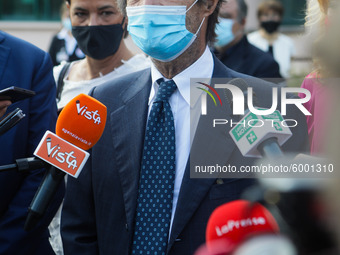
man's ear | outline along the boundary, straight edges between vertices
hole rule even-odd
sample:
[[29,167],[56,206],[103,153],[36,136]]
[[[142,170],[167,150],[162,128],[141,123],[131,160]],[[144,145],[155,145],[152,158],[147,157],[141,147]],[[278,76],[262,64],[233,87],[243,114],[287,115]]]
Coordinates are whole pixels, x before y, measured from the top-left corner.
[[246,18],[243,18],[240,23],[243,27],[244,26],[246,25]]
[[219,1],[220,0],[206,0],[206,1],[207,2],[202,4],[205,6],[204,14],[204,17],[208,17],[209,16],[214,12]]
[[65,1],[67,8],[70,9],[70,5],[68,1]]

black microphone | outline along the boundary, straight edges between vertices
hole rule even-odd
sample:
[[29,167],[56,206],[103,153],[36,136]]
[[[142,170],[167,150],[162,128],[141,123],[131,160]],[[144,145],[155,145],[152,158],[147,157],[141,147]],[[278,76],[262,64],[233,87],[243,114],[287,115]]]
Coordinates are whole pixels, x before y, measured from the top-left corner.
[[6,132],[16,125],[20,121],[25,117],[25,115],[22,111],[21,109],[17,108],[15,110],[7,114],[0,122],[0,135],[4,134]]
[[29,157],[31,158],[24,158],[15,160],[15,163],[6,165],[0,166],[0,172],[8,171],[12,171],[25,172],[42,168],[45,168],[48,164],[45,163],[45,162],[40,159],[33,157]]
[[43,180],[40,185],[38,191],[35,195],[29,208],[29,213],[28,213],[24,228],[27,232],[28,231],[32,230],[38,223],[42,217],[51,201],[61,184],[64,178],[65,174],[55,167],[51,166],[45,175]]

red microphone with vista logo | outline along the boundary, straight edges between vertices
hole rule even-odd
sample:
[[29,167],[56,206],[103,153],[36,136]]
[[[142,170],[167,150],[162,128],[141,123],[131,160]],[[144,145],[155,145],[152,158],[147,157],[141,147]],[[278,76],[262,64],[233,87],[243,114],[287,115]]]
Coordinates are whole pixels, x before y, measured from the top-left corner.
[[57,190],[60,184],[63,180],[66,173],[76,178],[78,177],[89,156],[89,152],[84,151],[89,149],[97,143],[101,136],[105,128],[107,112],[106,106],[101,103],[97,100],[85,94],[80,94],[69,102],[60,113],[56,126],[56,134],[47,131],[35,151],[34,155],[51,165],[31,203],[25,225],[25,230],[30,230],[36,225],[44,213]]
[[213,212],[208,221],[206,232],[206,247],[204,252],[203,249],[196,254],[222,255],[230,254],[244,241],[254,236],[269,234],[275,234],[279,233],[279,228],[277,222],[271,214],[265,207],[258,203],[254,203],[244,200],[235,200],[237,201],[230,202],[219,207]]

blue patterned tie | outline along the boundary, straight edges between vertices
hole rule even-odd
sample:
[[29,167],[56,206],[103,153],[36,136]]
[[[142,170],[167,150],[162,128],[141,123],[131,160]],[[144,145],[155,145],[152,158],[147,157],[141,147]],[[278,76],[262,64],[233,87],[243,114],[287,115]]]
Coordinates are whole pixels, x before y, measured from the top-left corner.
[[132,254],[143,254],[141,255],[154,254],[160,255],[166,253],[171,215],[175,172],[175,134],[174,121],[171,107],[168,101],[170,97],[177,88],[176,84],[172,80],[164,82],[163,79],[160,83],[158,91],[150,112],[146,129],[143,154],[142,165],[140,175],[140,183],[134,236],[133,241]]

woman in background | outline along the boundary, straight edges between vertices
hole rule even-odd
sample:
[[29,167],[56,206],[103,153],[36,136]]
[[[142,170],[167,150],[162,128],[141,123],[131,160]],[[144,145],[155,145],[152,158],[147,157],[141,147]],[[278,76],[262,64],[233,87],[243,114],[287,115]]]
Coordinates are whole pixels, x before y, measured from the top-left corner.
[[60,32],[53,37],[51,44],[49,48],[49,53],[51,57],[54,66],[58,66],[61,62],[66,61],[70,62],[81,59],[85,57],[84,53],[80,50],[75,39],[72,34],[71,29],[72,31],[72,26],[70,18],[69,11],[65,3],[63,3],[60,11],[62,24],[62,28]]
[[257,17],[260,25],[260,29],[248,35],[249,42],[264,51],[272,54],[274,58],[278,63],[280,67],[280,72],[281,76],[288,79],[290,75],[291,59],[295,52],[295,47],[293,41],[287,36],[279,32],[279,28],[281,24],[283,18],[284,12],[284,8],[281,2],[274,0],[265,0],[259,5],[257,13]]
[[77,41],[80,48],[86,56],[85,59],[72,62],[69,66],[64,63],[59,66],[54,68],[54,74],[59,93],[58,98],[58,108],[61,109],[73,98],[81,93],[87,94],[94,87],[123,75],[150,67],[150,60],[143,54],[134,55],[125,44],[124,39],[127,35],[127,20],[126,16],[118,11],[116,0],[67,0],[66,2],[70,12],[72,27],[72,33]]
[[[332,178],[323,193],[329,215],[329,224],[336,235],[335,239],[340,250],[340,222],[339,218],[340,210],[340,199],[339,201],[340,185],[339,171],[340,165],[340,157],[339,153],[340,135],[339,129],[340,121],[340,103],[338,98],[340,97],[340,43],[340,0],[311,0],[308,12],[308,17],[307,24],[313,29],[317,30],[319,37],[315,44],[315,51],[314,62],[315,68],[314,72],[305,79],[301,86],[311,91],[312,99],[307,106],[313,115],[307,119],[308,123],[309,133],[313,153],[327,153],[327,158],[331,159],[334,166],[334,172],[337,173],[337,178]],[[319,127],[321,123],[325,119],[326,119],[321,130]],[[329,116],[324,117],[325,113]]]
[[306,24],[317,37],[313,46],[314,50],[313,60],[314,62],[314,71],[309,74],[304,80],[301,86],[311,92],[311,100],[304,105],[311,114],[307,119],[308,130],[311,148],[311,154],[322,156],[325,154],[326,147],[329,140],[327,139],[331,126],[331,115],[336,109],[334,104],[337,100],[333,97],[336,93],[334,84],[338,83],[336,78],[340,73],[338,69],[340,61],[339,48],[340,38],[338,30],[340,23],[338,16],[340,9],[336,6],[337,0],[311,0],[307,12]]
[[[143,54],[134,55],[125,44],[124,39],[127,35],[127,16],[119,11],[117,0],[67,0],[66,3],[69,9],[72,27],[72,33],[78,43],[79,47],[86,55],[85,59],[80,60],[69,63],[63,62],[61,65],[54,67],[54,76],[57,84],[58,98],[58,108],[60,110],[72,99],[81,93],[88,94],[93,87],[99,86],[120,76],[148,68],[150,65],[150,60]],[[57,255],[63,254],[63,251],[59,229],[60,223],[60,210],[49,226],[52,246]],[[114,97],[117,95],[107,95]]]

